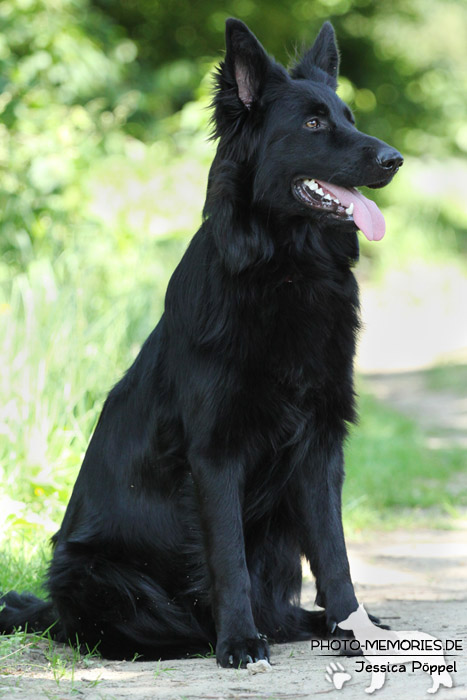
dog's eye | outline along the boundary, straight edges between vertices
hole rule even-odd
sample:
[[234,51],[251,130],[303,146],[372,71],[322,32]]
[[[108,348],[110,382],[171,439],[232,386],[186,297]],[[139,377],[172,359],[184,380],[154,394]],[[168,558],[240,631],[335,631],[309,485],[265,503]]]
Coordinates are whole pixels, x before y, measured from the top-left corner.
[[313,118],[306,121],[305,126],[310,129],[317,129],[321,126],[321,122],[317,118]]

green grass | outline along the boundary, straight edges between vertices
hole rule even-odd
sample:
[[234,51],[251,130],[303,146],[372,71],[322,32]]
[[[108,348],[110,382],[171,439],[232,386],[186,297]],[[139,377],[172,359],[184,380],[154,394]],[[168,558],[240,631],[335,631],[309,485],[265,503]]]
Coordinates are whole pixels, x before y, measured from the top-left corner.
[[[69,681],[72,690],[75,684],[75,675],[78,668],[85,668],[91,666],[100,657],[95,649],[84,652],[76,647],[59,645],[54,642],[48,630],[41,634],[30,633],[25,629],[9,635],[0,635],[0,674],[5,675],[12,673],[17,674],[19,669],[47,672],[51,672],[58,687],[62,680]],[[87,687],[95,687],[99,682],[99,677],[92,682],[88,682]]]
[[467,384],[467,364],[452,364],[446,363],[426,370],[425,374],[428,388],[434,391],[447,391],[460,396],[465,396]]
[[354,530],[369,527],[393,527],[400,523],[406,526],[409,521],[420,524],[420,520],[417,515],[429,510],[430,524],[443,524],[443,519],[456,517],[457,507],[467,505],[467,493],[462,491],[455,494],[446,488],[451,478],[462,470],[465,463],[465,451],[460,449],[430,449],[426,435],[415,422],[364,393],[360,398],[360,423],[353,428],[346,449],[346,469],[347,475],[344,488],[344,518],[348,527]]
[[160,658],[157,662],[156,667],[153,673],[154,679],[157,680],[157,679],[165,674],[167,676],[171,676],[176,669],[175,667],[167,667],[162,665],[163,662],[162,662]]
[[33,527],[26,524],[7,528],[0,540],[0,591],[5,592],[11,590],[26,591],[39,596],[44,596],[42,584],[50,555],[50,548],[48,544],[48,533],[39,526]]

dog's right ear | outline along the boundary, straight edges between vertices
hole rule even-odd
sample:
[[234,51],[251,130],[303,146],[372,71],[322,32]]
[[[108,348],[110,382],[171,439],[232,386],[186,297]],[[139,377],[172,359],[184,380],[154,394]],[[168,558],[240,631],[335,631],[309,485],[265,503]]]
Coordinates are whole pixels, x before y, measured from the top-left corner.
[[235,87],[240,102],[249,110],[260,95],[262,86],[270,68],[271,62],[267,54],[258,40],[245,24],[239,20],[231,18],[226,20],[226,53],[224,62],[221,66],[220,73],[225,82],[227,87]]
[[339,54],[334,30],[330,22],[325,22],[322,27],[313,45],[297,63],[291,70],[291,77],[298,79],[322,80],[335,90],[337,87],[337,81],[339,66]]

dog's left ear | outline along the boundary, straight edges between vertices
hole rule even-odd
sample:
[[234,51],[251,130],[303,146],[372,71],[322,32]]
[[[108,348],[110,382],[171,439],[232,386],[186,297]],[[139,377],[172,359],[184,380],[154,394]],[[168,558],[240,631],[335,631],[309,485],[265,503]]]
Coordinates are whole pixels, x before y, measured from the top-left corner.
[[249,109],[259,96],[262,85],[270,67],[270,60],[259,41],[242,21],[231,18],[226,20],[226,53],[224,65],[224,71],[226,79],[235,82],[238,96],[243,105]]
[[325,82],[335,90],[337,87],[337,80],[339,65],[339,54],[334,30],[330,22],[325,22],[322,27],[312,47],[308,50],[300,61],[295,65],[291,71],[291,76],[296,79],[303,79],[320,80]]

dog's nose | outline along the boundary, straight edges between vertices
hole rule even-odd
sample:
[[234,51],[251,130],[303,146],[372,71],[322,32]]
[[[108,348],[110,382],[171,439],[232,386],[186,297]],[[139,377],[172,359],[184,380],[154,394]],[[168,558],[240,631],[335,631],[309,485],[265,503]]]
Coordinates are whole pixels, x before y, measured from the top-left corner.
[[402,155],[396,150],[392,148],[388,147],[383,149],[376,155],[376,160],[379,166],[384,169],[395,173],[400,168],[404,161]]

